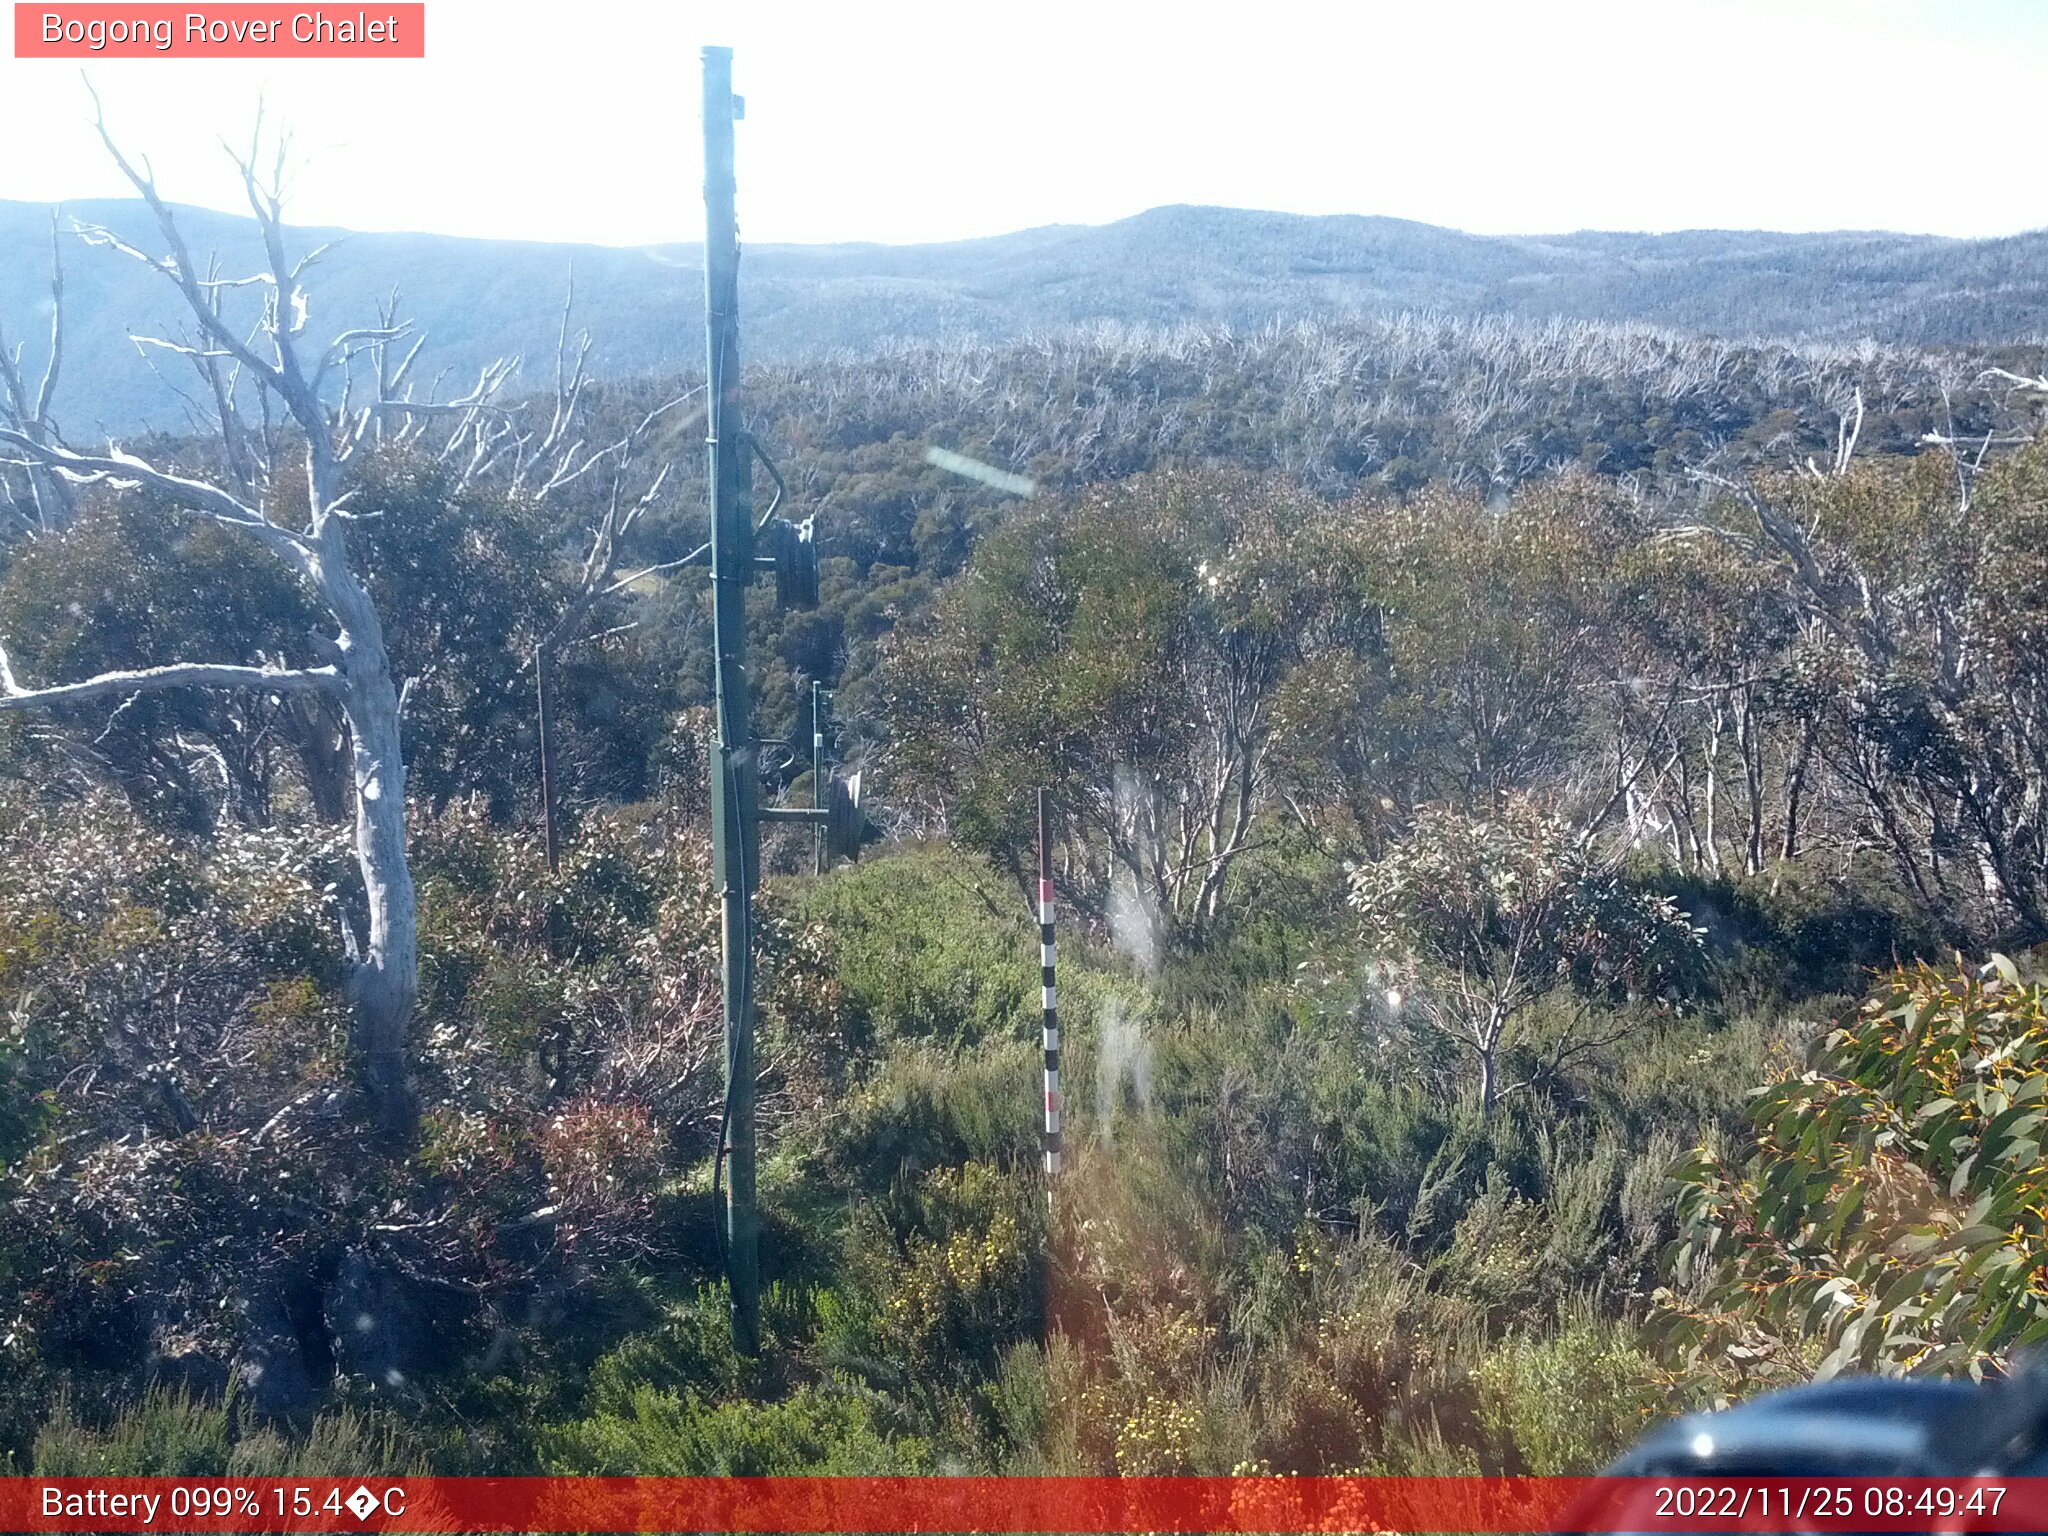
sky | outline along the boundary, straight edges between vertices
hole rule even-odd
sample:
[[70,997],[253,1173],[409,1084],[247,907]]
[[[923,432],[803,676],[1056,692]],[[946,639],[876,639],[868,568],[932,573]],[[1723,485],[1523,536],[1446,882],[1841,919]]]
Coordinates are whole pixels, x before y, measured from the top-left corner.
[[[623,0],[428,0],[426,60],[103,60],[85,66],[123,146],[150,157],[166,197],[218,208],[242,206],[221,139],[246,140],[259,100],[294,133],[291,217],[303,224],[626,245],[699,238],[698,48],[729,44],[748,109],[738,148],[742,236],[758,243],[961,239],[1052,223],[1103,223],[1169,202],[1390,215],[1486,233],[1679,228],[1888,229],[1977,237],[2048,226],[2048,188],[2028,143],[2048,78],[2048,0],[1258,0],[1009,0],[669,3]],[[125,193],[90,129],[90,103],[76,61],[4,58],[0,74],[0,198],[48,202]]]

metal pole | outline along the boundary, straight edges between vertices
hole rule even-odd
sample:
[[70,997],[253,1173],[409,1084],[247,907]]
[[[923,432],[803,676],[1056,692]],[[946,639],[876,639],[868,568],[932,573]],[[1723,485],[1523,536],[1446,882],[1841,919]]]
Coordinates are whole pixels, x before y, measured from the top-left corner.
[[[812,809],[821,812],[825,804],[823,775],[824,767],[825,732],[822,683],[814,679],[811,692],[812,714]],[[814,875],[823,875],[825,868],[824,831],[822,823],[813,821]]]
[[746,591],[754,569],[751,493],[751,456],[737,397],[740,370],[737,337],[738,236],[735,210],[734,125],[740,109],[731,87],[731,49],[706,46],[702,54],[706,224],[707,449],[716,680],[717,744],[712,758],[711,793],[714,822],[714,877],[722,902],[725,1107],[726,1254],[734,1347],[746,1355],[758,1352],[759,1281],[756,1176],[753,960],[751,949],[751,898],[758,876],[755,757],[744,656]]
[[1043,1161],[1048,1180],[1058,1175],[1061,1168],[1062,1107],[1060,1085],[1061,1038],[1056,1003],[1054,916],[1055,906],[1052,878],[1049,821],[1049,792],[1041,787],[1037,800],[1038,863],[1039,867],[1038,899],[1041,936],[1044,1100]]
[[545,853],[550,873],[559,873],[559,848],[549,735],[550,727],[546,672],[546,657],[544,647],[535,645],[535,664],[540,762],[540,783],[543,808]]

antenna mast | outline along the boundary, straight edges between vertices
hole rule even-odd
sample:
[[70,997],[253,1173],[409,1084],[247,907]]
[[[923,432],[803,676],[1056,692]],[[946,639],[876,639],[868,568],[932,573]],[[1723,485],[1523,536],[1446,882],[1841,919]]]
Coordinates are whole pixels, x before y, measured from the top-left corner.
[[722,904],[725,1105],[719,1154],[726,1168],[725,1246],[734,1344],[745,1355],[759,1348],[759,1278],[756,1173],[752,897],[758,878],[758,782],[744,654],[746,589],[754,574],[751,480],[752,459],[738,402],[738,238],[735,205],[734,125],[744,106],[732,92],[731,49],[707,46],[702,52],[706,227],[707,453],[715,670],[716,743],[711,762],[714,879]]
[[[710,767],[714,877],[722,908],[724,1063],[724,1106],[713,1188],[724,1187],[723,1233],[734,1345],[744,1355],[758,1353],[760,1292],[755,1105],[753,899],[759,883],[759,840],[762,821],[805,822],[820,831],[819,867],[857,855],[866,824],[860,807],[861,775],[830,775],[810,807],[760,805],[760,744],[753,732],[745,652],[747,588],[757,575],[772,575],[782,607],[815,608],[819,600],[819,566],[813,519],[798,523],[775,515],[787,492],[781,473],[745,427],[738,400],[738,238],[735,208],[734,123],[744,115],[743,100],[732,92],[730,48],[706,47],[702,51],[706,226],[706,439],[710,540],[688,564],[707,554],[713,592],[716,740]],[[752,468],[757,457],[776,485],[775,496],[758,524],[752,510]],[[824,768],[818,690],[814,690],[814,776]]]

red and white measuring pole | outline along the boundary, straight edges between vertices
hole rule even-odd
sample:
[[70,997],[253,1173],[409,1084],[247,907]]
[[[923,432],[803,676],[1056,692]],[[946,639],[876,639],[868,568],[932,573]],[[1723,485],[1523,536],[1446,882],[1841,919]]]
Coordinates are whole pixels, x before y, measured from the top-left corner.
[[1062,1110],[1060,1084],[1061,1033],[1058,1020],[1055,975],[1056,957],[1054,931],[1055,900],[1052,879],[1047,790],[1039,789],[1037,804],[1038,858],[1039,867],[1038,898],[1041,941],[1044,1085],[1043,1160],[1047,1177],[1058,1175],[1061,1167]]

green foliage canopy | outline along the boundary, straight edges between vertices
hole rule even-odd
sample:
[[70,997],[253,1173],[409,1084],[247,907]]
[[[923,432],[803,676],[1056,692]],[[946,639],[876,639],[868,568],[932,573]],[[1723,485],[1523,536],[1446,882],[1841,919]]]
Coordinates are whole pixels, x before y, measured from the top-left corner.
[[1815,1357],[1820,1375],[1856,1368],[1924,1372],[1980,1370],[2048,1336],[2048,1167],[2042,1156],[2043,1126],[2048,1123],[2048,985],[2000,956],[1980,969],[1916,965],[1893,972],[1855,1015],[1820,1040],[1811,1066],[1761,1089],[1751,1113],[1756,1147],[1740,1162],[1703,1152],[1680,1168],[1682,1234],[1672,1262],[1683,1289],[1673,1299],[1670,1332],[1699,1356],[1730,1356],[1766,1373],[1800,1373]]

